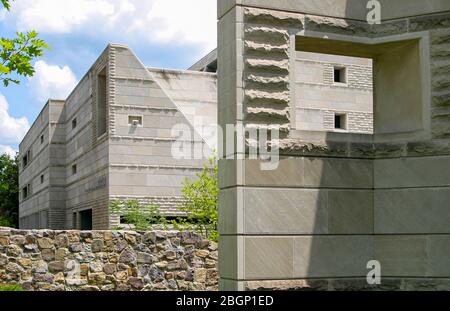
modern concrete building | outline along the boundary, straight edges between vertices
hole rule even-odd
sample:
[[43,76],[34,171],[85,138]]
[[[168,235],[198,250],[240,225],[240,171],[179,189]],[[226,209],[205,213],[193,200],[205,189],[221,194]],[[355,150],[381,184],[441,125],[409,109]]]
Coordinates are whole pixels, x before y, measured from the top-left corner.
[[[280,158],[278,169],[267,171],[261,170],[261,160],[251,160],[246,153],[239,154],[233,150],[234,159],[220,159],[219,166],[221,195],[219,202],[219,253],[221,290],[288,289],[339,290],[353,289],[416,290],[450,288],[450,53],[450,2],[446,0],[379,0],[381,7],[380,24],[368,24],[367,0],[294,1],[274,0],[218,0],[218,119],[220,125],[233,124],[253,128],[281,130],[280,140],[272,142],[271,146],[279,146]],[[323,76],[311,67],[308,77],[301,76],[304,63],[298,64],[298,55],[307,52],[373,59],[373,133],[352,133],[322,130],[321,109],[314,111],[314,121],[306,126],[300,121],[312,119],[301,109],[315,107],[313,94],[306,96],[302,84],[293,83]],[[368,283],[367,276],[379,262],[381,285]],[[247,150],[248,140],[237,141],[243,151]]]
[[179,215],[177,208],[181,198],[181,183],[184,178],[193,178],[202,167],[205,159],[200,157],[196,159],[175,159],[172,152],[176,138],[172,130],[175,125],[184,125],[192,135],[183,141],[186,150],[210,152],[215,146],[202,137],[201,124],[217,124],[217,103],[216,74],[196,71],[181,71],[146,68],[127,46],[110,44],[66,100],[49,100],[20,145],[20,228],[53,228],[105,229],[119,224],[120,219],[109,212],[109,201],[115,199],[133,199],[158,204],[166,215]]
[[[111,199],[136,199],[141,202],[158,204],[165,214],[171,216],[180,215],[177,208],[181,200],[181,181],[185,178],[195,178],[195,174],[202,166],[203,160],[175,159],[172,154],[175,138],[172,132],[173,126],[183,124],[192,129],[192,141],[185,142],[196,152],[205,149],[207,154],[217,147],[216,137],[208,137],[205,128],[217,124],[217,91],[216,87],[217,49],[211,52],[187,70],[180,71],[149,68],[145,67],[128,47],[120,45],[110,45],[100,57],[66,100],[49,100],[20,146],[21,167],[20,172],[20,228],[86,228],[103,229],[120,224],[119,215],[110,215],[108,208]],[[299,52],[295,65],[301,66],[295,79],[300,95],[296,102],[296,125],[300,128],[311,128],[324,131],[372,132],[372,112],[371,65],[370,60]]]

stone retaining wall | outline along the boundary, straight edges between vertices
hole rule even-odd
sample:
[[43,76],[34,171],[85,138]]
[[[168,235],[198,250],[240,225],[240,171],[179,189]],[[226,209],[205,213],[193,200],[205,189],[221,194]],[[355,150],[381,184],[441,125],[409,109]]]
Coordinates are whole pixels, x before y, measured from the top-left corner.
[[218,278],[217,262],[218,256],[217,243],[211,242],[191,232],[165,231],[140,232],[128,231],[54,231],[47,230],[30,231],[0,228],[0,283],[19,284],[26,290],[75,291],[81,290],[108,291],[173,290],[217,290]]

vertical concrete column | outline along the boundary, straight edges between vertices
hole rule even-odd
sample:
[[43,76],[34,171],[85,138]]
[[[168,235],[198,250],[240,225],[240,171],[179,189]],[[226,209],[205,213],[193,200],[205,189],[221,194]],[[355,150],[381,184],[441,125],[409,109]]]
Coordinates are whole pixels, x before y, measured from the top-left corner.
[[218,118],[218,123],[223,132],[223,139],[219,143],[222,157],[219,161],[219,186],[221,190],[219,201],[219,230],[221,235],[219,251],[221,259],[220,266],[221,275],[220,286],[223,290],[243,290],[242,282],[238,281],[243,279],[243,242],[242,231],[243,217],[242,213],[243,205],[242,197],[243,191],[243,161],[237,159],[239,150],[242,154],[243,141],[237,142],[235,132],[232,128],[243,125],[243,86],[242,82],[243,68],[243,16],[241,7],[232,5],[230,1],[218,1]]
[[[265,129],[275,127],[281,129],[280,160],[277,169],[263,172],[259,160],[239,159],[240,151],[245,155],[246,141],[235,141],[235,134],[224,134],[223,147],[226,155],[219,162],[220,189],[219,216],[220,245],[219,249],[220,285],[221,290],[290,289],[340,290],[347,289],[403,289],[450,288],[450,271],[447,263],[450,255],[449,166],[450,145],[448,65],[450,61],[448,50],[450,3],[436,0],[428,7],[418,0],[409,6],[403,1],[382,1],[383,11],[389,18],[378,25],[369,25],[365,19],[367,12],[361,1],[311,1],[219,0],[218,99],[219,123],[225,131],[226,124]],[[376,114],[376,128],[389,127],[389,131],[378,131],[365,137],[323,132],[297,131],[291,128],[290,110],[294,96],[290,81],[292,52],[301,48],[308,51],[358,56],[356,51],[375,59],[375,84],[384,86],[383,93],[375,94],[375,107],[385,119]],[[370,286],[366,281],[368,261],[376,260],[381,263],[382,285]],[[410,65],[405,67],[387,57],[400,46],[409,55]],[[412,102],[417,109],[405,109],[403,114],[390,113],[392,108],[411,107]],[[405,82],[410,89],[421,90],[416,97],[413,92],[404,92]],[[385,72],[392,72],[395,82],[383,77]],[[412,121],[413,127],[398,126]],[[336,45],[325,41],[334,38]]]

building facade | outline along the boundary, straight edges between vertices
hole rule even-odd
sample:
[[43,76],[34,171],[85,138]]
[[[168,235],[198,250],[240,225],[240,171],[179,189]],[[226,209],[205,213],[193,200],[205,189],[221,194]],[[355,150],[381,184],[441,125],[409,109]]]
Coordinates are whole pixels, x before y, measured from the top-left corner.
[[[217,150],[217,138],[208,136],[205,128],[217,125],[217,50],[211,52],[187,70],[166,70],[146,67],[127,46],[110,44],[66,100],[49,100],[20,145],[20,227],[26,229],[42,228],[61,229],[106,229],[120,224],[120,215],[111,214],[109,207],[111,200],[135,199],[144,204],[157,204],[165,215],[176,216],[183,215],[177,210],[182,200],[181,187],[184,178],[193,179],[212,150]],[[295,82],[298,89],[296,101],[295,124],[299,129],[307,128],[318,131],[345,131],[357,133],[370,133],[373,127],[371,76],[372,74],[370,60],[311,53],[298,53],[295,66],[296,70]],[[175,126],[185,126],[190,135],[185,142],[190,153],[179,159],[172,153],[176,139]],[[342,77],[335,77],[337,69],[341,71]]]
[[109,212],[109,204],[112,199],[133,199],[158,205],[166,215],[178,215],[178,206],[182,197],[180,191],[183,178],[195,178],[196,173],[202,169],[205,158],[190,159],[187,155],[184,160],[174,158],[172,150],[176,138],[172,130],[175,125],[181,126],[192,135],[185,140],[185,149],[201,155],[208,155],[214,147],[201,137],[201,123],[216,124],[216,73],[153,69],[145,67],[128,47],[111,44],[106,49],[66,100],[61,101],[49,100],[20,145],[20,228],[29,229],[43,228],[60,229],[105,229],[118,225],[121,219]]
[[[220,124],[245,124],[248,128],[283,129],[280,139],[270,143],[280,146],[278,167],[269,171],[260,169],[263,159],[233,157],[219,160],[221,195],[219,201],[219,265],[221,290],[269,290],[273,289],[322,290],[448,290],[450,282],[450,107],[450,22],[450,2],[446,0],[381,0],[381,23],[368,24],[367,1],[337,0],[324,1],[244,0],[218,1],[218,104]],[[299,52],[330,54],[373,59],[373,133],[356,133],[341,131],[318,131],[323,125],[321,115],[315,110],[318,120],[299,130],[293,111],[303,104],[316,108],[314,100],[339,103],[340,99],[326,96],[320,92],[309,92],[293,82],[299,71],[293,64],[297,61]],[[311,74],[297,79],[321,79],[323,73],[312,65]],[[250,144],[243,139],[239,143],[243,151]],[[336,81],[343,73],[336,72]]]

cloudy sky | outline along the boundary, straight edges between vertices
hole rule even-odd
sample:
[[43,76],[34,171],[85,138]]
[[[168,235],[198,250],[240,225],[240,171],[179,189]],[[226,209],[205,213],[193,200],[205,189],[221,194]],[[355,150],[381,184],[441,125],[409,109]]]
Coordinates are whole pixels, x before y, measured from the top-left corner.
[[45,0],[14,0],[10,13],[0,9],[0,37],[13,37],[15,31],[37,30],[51,47],[44,57],[35,62],[36,75],[32,78],[21,79],[21,85],[12,85],[7,88],[0,86],[0,152],[14,153],[19,143],[39,113],[48,98],[64,99],[83,76],[109,42],[128,44],[147,66],[185,69],[216,46],[216,0]]

